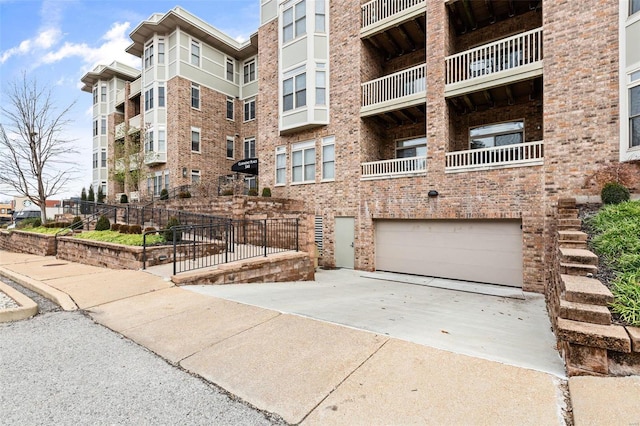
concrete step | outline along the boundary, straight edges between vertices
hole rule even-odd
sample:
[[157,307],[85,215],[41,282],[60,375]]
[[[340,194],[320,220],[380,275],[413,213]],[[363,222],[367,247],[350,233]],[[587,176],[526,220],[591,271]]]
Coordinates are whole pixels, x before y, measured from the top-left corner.
[[561,274],[561,278],[563,299],[570,302],[603,306],[608,306],[614,299],[611,291],[598,280],[592,278],[570,275]]
[[597,266],[593,265],[576,264],[572,263],[560,262],[560,273],[575,276],[587,277],[596,274],[598,270]]
[[598,265],[598,256],[590,251],[585,249],[581,249],[567,248],[559,247],[560,257],[560,263],[573,263],[589,265]]
[[557,330],[558,338],[573,343],[588,346],[606,349],[627,353],[631,353],[631,341],[624,327],[615,325],[593,324],[558,318]]
[[563,318],[576,321],[607,325],[611,324],[611,314],[608,308],[605,306],[578,303],[560,299],[560,309],[559,314],[560,318]]
[[574,230],[578,231],[580,230],[582,225],[582,221],[581,220],[576,218],[574,219],[568,219],[564,218],[566,219],[558,219],[557,229],[562,230]]
[[587,234],[581,231],[565,230],[560,230],[556,232],[559,240],[568,241],[577,241],[586,242],[588,238]]

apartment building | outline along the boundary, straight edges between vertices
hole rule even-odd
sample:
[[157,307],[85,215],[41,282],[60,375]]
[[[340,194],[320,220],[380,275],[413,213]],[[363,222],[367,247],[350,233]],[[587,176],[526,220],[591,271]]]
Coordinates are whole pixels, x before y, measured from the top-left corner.
[[640,39],[638,1],[604,2],[509,1],[343,0],[262,0],[258,52],[260,76],[259,99],[266,103],[278,98],[278,111],[258,103],[260,185],[271,187],[274,196],[304,199],[316,216],[316,234],[324,265],[460,279],[520,287],[530,291],[544,291],[546,247],[550,245],[553,208],[560,196],[597,197],[599,189],[585,184],[585,178],[638,154],[640,63],[637,46]]
[[[85,90],[94,93],[94,148],[101,156],[106,144],[107,157],[119,157],[108,148],[122,143],[123,135],[138,132],[147,186],[139,189],[149,194],[190,182],[214,180],[227,173],[235,159],[260,157],[259,187],[270,187],[274,197],[301,199],[316,216],[316,239],[323,265],[441,277],[519,287],[543,293],[547,279],[546,250],[552,241],[554,207],[561,196],[596,199],[600,189],[592,178],[603,171],[636,166],[640,153],[640,0],[564,2],[549,0],[428,1],[424,0],[260,0],[260,27],[250,41],[241,45],[179,7],[141,23],[131,34],[133,43],[127,51],[141,58],[142,73],[116,65],[97,69],[84,77]],[[114,131],[113,144],[102,132],[102,117]],[[98,158],[95,182],[104,182],[102,156]],[[109,184],[108,193],[126,190],[117,183]],[[640,181],[630,188],[640,192]]]
[[130,34],[133,43],[127,48],[127,52],[141,59],[141,71],[118,63],[97,67],[82,78],[83,90],[93,94],[94,188],[101,184],[108,197],[115,199],[115,194],[126,193],[146,199],[160,194],[161,190],[203,182],[216,184],[219,178],[230,174],[232,165],[238,160],[256,157],[256,140],[257,136],[256,107],[258,91],[257,34],[242,44],[181,8],[177,7],[164,14],[158,13],[138,25]]

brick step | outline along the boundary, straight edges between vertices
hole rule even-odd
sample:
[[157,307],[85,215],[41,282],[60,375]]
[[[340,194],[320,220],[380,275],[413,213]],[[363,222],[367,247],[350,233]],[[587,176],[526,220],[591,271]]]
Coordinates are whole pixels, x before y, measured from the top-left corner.
[[581,231],[562,230],[557,231],[559,240],[567,241],[571,240],[572,241],[577,241],[586,242],[588,238],[587,234]]
[[570,240],[559,240],[558,243],[560,248],[581,249],[586,250],[588,247],[586,242]]
[[627,353],[631,353],[631,341],[624,327],[615,325],[611,325],[593,324],[569,320],[562,318],[558,318],[557,329],[558,338],[576,344],[612,350]]
[[568,275],[585,277],[596,274],[598,270],[597,266],[593,265],[589,265],[569,263],[560,262],[560,273]]
[[575,263],[589,265],[598,265],[598,256],[588,250],[582,249],[565,248],[559,247],[560,257],[560,263]]
[[578,218],[579,212],[579,210],[574,208],[562,208],[558,209],[558,217],[561,218]]
[[568,219],[564,218],[566,219],[558,219],[557,229],[562,230],[574,230],[578,231],[580,230],[582,225],[582,221],[581,220],[576,218],[574,219]]
[[566,208],[571,209],[575,209],[576,207],[576,202],[575,198],[562,198],[558,199],[558,209],[564,209]]
[[611,324],[611,314],[608,308],[605,306],[578,303],[560,299],[560,306],[559,317],[570,320],[598,324],[607,325]]
[[561,274],[561,279],[563,299],[569,302],[604,306],[608,306],[614,299],[611,291],[598,280],[592,278],[570,275]]

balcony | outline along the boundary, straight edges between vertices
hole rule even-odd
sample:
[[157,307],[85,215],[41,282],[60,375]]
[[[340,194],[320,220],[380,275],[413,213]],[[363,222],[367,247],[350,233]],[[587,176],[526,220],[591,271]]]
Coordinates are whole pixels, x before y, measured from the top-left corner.
[[139,78],[130,83],[130,90],[129,97],[130,99],[140,94],[141,92],[141,86],[142,80],[143,79]]
[[147,152],[146,151],[144,160],[145,164],[151,166],[159,164],[163,164],[167,162],[167,153],[165,152],[161,152],[149,151],[151,152]]
[[362,18],[361,37],[365,38],[371,35],[389,28],[397,26],[405,22],[416,18],[417,16],[424,15],[426,11],[426,0],[373,0],[361,6]]
[[446,153],[446,160],[445,173],[451,173],[481,170],[490,170],[500,168],[505,168],[542,165],[544,160],[543,140],[525,143],[486,148],[468,150]]
[[116,140],[124,138],[125,134],[125,122],[118,124],[115,126],[114,137]]
[[426,103],[426,65],[422,64],[417,66],[379,78],[368,82],[362,83],[362,92],[361,115],[362,117],[374,115]]
[[422,175],[426,174],[426,156],[403,158],[361,163],[361,180],[367,180],[382,179]]
[[125,99],[125,92],[124,90],[120,90],[116,92],[115,101],[115,105],[118,106],[124,103]]
[[[129,156],[129,169],[130,171],[137,170],[138,168],[138,156],[137,154],[133,154]],[[119,173],[124,171],[125,169],[124,159],[126,158],[122,157],[115,160],[115,171]]]
[[511,84],[519,81],[531,79],[542,75],[543,69],[542,27],[532,30],[450,56],[445,58],[445,97],[452,97],[501,85]]

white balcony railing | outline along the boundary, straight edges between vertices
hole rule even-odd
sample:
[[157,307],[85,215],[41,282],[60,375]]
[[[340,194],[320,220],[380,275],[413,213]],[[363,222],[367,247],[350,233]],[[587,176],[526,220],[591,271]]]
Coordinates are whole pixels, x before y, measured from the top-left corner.
[[125,135],[125,122],[118,124],[115,126],[115,130],[114,135],[115,139],[120,139],[124,137]]
[[[137,170],[138,168],[138,163],[139,159],[138,154],[131,154],[129,157],[129,169],[130,171]],[[119,173],[124,171],[125,169],[125,159],[126,158],[122,157],[115,160],[115,171]]]
[[426,4],[426,0],[373,0],[361,6],[362,14],[362,27],[363,29],[385,19],[401,13],[414,6],[421,4]]
[[130,127],[129,131],[130,133],[141,128],[141,115],[139,114],[130,119],[129,122],[129,127]]
[[141,91],[142,80],[143,79],[139,78],[130,83],[130,92],[129,96],[132,97],[142,92]]
[[543,141],[532,142],[495,147],[476,149],[446,153],[446,166],[445,171],[449,172],[456,171],[467,171],[475,169],[481,169],[503,167],[509,167],[539,165],[543,163],[544,154],[543,145]]
[[152,151],[145,153],[145,164],[150,165],[164,163],[168,162],[167,161],[167,153],[165,152],[159,152]]
[[120,90],[116,92],[115,101],[115,105],[119,105],[123,103],[125,99],[125,92],[124,90]]
[[543,56],[542,43],[542,27],[532,30],[450,56],[445,58],[446,68],[446,79],[445,84],[451,84],[531,64],[542,60]]
[[362,163],[361,166],[361,175],[362,179],[375,179],[416,174],[426,172],[426,156],[421,156],[419,157],[402,158]]
[[399,72],[397,72],[368,82],[362,83],[362,107],[365,107],[418,94],[426,94],[426,64],[422,64]]

